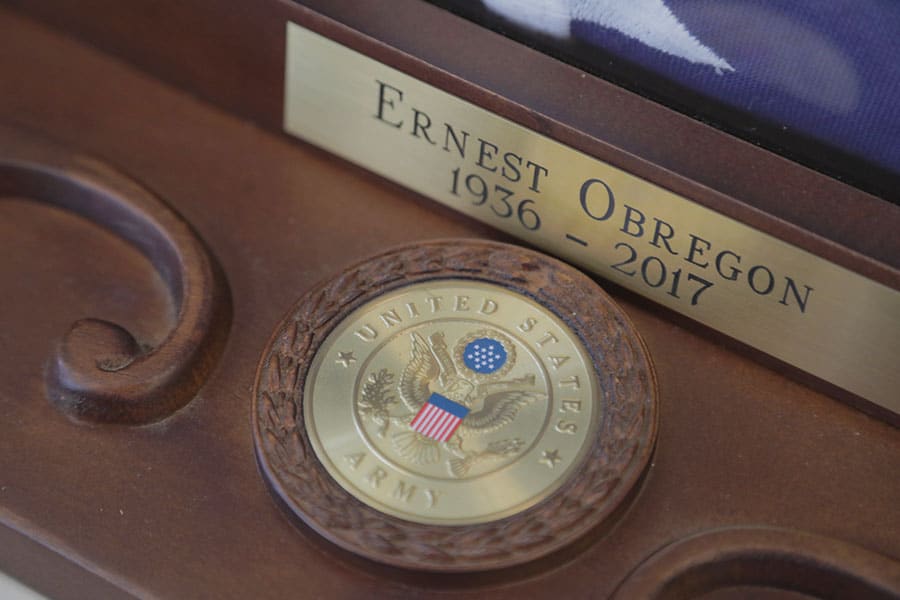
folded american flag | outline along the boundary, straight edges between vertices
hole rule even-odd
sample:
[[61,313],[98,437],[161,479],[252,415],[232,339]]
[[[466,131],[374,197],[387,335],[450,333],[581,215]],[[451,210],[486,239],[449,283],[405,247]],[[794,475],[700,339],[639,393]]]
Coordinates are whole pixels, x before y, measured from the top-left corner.
[[578,40],[639,65],[704,97],[715,99],[782,129],[786,135],[799,133],[900,174],[900,112],[897,108],[900,88],[900,3],[895,0],[741,0],[728,2],[688,0],[482,0],[488,8],[519,25],[557,38]]

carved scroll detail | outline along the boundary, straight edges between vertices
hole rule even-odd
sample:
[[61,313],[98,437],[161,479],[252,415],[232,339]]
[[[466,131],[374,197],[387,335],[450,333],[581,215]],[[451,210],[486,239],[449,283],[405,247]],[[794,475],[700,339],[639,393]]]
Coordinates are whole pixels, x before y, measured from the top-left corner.
[[745,526],[711,530],[671,543],[653,553],[624,580],[613,595],[615,600],[638,598],[656,599],[701,597],[717,590],[738,586],[791,591],[820,598],[897,598],[900,593],[900,563],[892,558],[838,539],[801,531],[759,526]]
[[143,348],[125,328],[101,319],[86,319],[75,322],[59,343],[45,373],[49,401],[67,414],[79,420],[104,423],[141,424],[163,419],[188,402],[196,394],[220,352],[230,321],[230,302],[226,286],[204,246],[185,221],[148,190],[99,161],[87,158],[14,130],[0,129],[4,139],[0,149],[0,195],[15,195],[68,210],[102,226],[128,241],[150,260],[170,290],[176,309],[176,325],[156,348]]

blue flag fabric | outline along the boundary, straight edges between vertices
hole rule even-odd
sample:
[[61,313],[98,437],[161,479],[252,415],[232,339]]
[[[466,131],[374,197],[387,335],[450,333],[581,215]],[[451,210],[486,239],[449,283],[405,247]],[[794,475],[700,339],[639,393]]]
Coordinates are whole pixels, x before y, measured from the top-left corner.
[[900,0],[484,0],[485,7],[524,27],[559,38],[576,39],[598,47],[706,96],[775,124],[788,133],[800,133],[900,174]]

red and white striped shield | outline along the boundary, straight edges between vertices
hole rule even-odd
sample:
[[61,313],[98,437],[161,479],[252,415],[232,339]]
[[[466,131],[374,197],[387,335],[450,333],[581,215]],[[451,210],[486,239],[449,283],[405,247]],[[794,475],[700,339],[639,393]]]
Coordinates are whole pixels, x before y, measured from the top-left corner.
[[431,439],[442,442],[448,441],[469,411],[465,406],[436,393],[432,393],[427,402],[423,405],[411,423],[413,430]]

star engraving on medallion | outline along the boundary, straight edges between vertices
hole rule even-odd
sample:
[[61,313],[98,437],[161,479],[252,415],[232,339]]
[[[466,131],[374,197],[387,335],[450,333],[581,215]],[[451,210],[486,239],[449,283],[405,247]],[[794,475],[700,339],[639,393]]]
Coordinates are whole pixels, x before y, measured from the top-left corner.
[[352,351],[350,352],[338,352],[339,355],[335,362],[341,364],[344,368],[349,368],[351,364],[355,363],[357,360],[354,356]]
[[542,456],[539,460],[540,463],[545,465],[549,468],[554,468],[557,463],[562,460],[558,450],[556,449],[551,451],[549,450],[543,450]]

